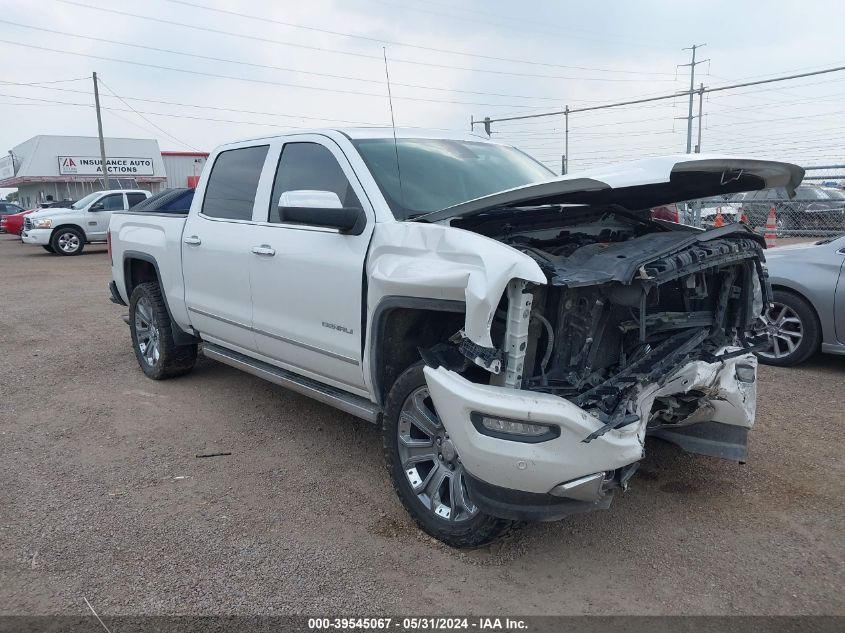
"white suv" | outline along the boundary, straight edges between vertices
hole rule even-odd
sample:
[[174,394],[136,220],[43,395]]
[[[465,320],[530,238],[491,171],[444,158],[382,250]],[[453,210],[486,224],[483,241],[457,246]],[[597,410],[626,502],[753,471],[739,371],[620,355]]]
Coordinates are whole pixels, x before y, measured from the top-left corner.
[[125,211],[153,195],[147,190],[106,190],[92,193],[66,208],[51,208],[33,213],[26,217],[21,237],[24,243],[40,245],[49,252],[64,255],[77,255],[81,253],[86,243],[106,241],[111,214],[115,211]]

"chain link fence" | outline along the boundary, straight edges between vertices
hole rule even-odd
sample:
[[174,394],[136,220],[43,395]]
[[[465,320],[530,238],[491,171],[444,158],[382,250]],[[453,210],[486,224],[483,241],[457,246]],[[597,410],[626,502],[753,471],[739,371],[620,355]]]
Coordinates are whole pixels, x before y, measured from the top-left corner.
[[678,206],[678,221],[702,228],[710,228],[736,222],[743,222],[760,234],[770,234],[777,238],[812,238],[835,237],[845,234],[845,164],[807,167],[804,182],[797,188],[795,196],[790,200],[784,190],[772,189],[690,201]]

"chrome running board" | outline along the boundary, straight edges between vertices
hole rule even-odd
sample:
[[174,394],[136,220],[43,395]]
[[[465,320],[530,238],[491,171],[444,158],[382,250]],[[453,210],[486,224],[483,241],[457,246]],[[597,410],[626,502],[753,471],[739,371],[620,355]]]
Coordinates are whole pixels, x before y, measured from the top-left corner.
[[381,408],[362,397],[351,394],[339,389],[319,382],[211,343],[203,342],[202,347],[205,356],[236,368],[258,377],[334,407],[340,410],[373,423],[377,423]]

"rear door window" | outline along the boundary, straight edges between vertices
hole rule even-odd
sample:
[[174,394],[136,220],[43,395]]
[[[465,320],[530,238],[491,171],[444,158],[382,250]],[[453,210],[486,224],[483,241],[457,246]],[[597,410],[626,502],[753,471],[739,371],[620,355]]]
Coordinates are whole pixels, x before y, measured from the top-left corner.
[[129,208],[131,208],[137,204],[138,204],[146,199],[146,195],[139,193],[129,193],[125,195],[127,195]]
[[268,145],[225,150],[219,154],[213,166],[206,188],[201,211],[204,215],[214,218],[241,220],[251,220],[258,184],[269,147]]
[[124,203],[124,198],[123,194],[112,194],[103,197],[100,201],[103,205],[103,210],[110,211],[122,210],[125,208]]

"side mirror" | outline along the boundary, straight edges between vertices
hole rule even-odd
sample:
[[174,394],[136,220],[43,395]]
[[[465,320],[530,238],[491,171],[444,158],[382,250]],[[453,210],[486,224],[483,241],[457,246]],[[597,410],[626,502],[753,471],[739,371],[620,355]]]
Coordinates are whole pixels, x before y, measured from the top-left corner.
[[336,193],[328,191],[304,190],[295,190],[282,193],[278,204],[279,220],[284,223],[292,223],[312,225],[338,229],[341,233],[360,234],[363,230],[366,223],[366,215],[361,207],[343,207],[339,197]]
[[95,211],[104,210],[104,202],[100,201],[93,204],[89,207],[89,211]]

